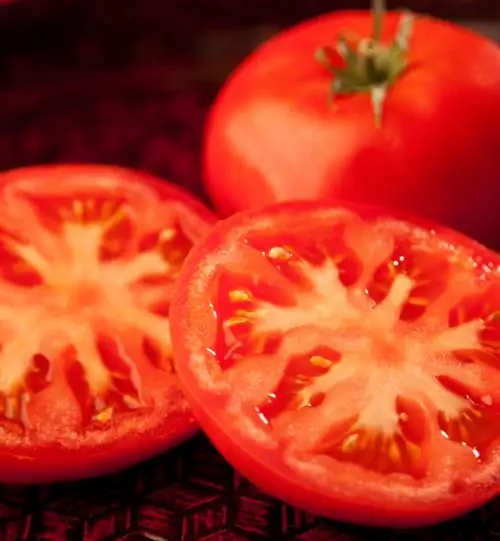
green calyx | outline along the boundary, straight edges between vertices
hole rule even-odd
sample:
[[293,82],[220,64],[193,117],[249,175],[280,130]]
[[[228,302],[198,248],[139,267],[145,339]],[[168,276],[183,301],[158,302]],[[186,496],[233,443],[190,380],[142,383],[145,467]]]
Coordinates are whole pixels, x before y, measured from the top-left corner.
[[362,39],[356,36],[340,36],[334,47],[323,47],[317,52],[316,59],[327,69],[332,73],[334,77],[329,97],[333,101],[336,96],[364,92],[370,93],[373,109],[376,126],[381,128],[383,109],[388,90],[408,67],[407,54],[415,16],[409,12],[404,12],[401,16],[394,40],[388,45],[381,43],[382,19],[385,11],[382,0],[374,0],[374,28],[372,37]]

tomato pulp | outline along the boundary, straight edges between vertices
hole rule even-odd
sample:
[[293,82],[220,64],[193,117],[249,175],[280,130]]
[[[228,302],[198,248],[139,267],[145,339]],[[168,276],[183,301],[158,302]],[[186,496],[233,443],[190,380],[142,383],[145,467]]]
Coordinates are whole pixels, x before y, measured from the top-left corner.
[[177,372],[198,421],[225,457],[251,481],[272,495],[298,507],[328,517],[362,524],[404,527],[431,524],[454,517],[480,505],[500,491],[500,260],[485,248],[452,230],[390,216],[370,208],[324,206],[308,202],[284,204],[239,214],[217,225],[186,259],[172,305],[172,341]]
[[214,220],[210,212],[178,188],[142,173],[104,166],[64,165],[35,167],[16,170],[0,174],[0,444],[0,481],[29,483],[66,480],[118,470],[157,453],[195,433],[197,425],[190,412],[173,369],[169,327],[169,305],[181,265],[192,244],[210,228]]
[[[424,16],[416,18],[408,39],[407,66],[388,87],[379,127],[375,122],[373,103],[368,90],[341,94],[329,100],[330,90],[336,82],[335,76],[314,58],[321,47],[330,47],[331,54],[341,36],[347,41],[372,36],[373,16],[368,12],[336,12],[300,24],[277,35],[258,49],[230,77],[216,100],[207,122],[204,150],[204,174],[207,190],[221,215],[227,216],[238,210],[289,200],[318,200],[324,203],[344,200],[418,214],[460,230],[482,242],[499,247],[500,216],[495,205],[500,197],[500,49],[496,44],[461,27]],[[386,45],[395,39],[402,15],[396,11],[385,15],[381,42]],[[332,70],[340,58],[331,58]]]

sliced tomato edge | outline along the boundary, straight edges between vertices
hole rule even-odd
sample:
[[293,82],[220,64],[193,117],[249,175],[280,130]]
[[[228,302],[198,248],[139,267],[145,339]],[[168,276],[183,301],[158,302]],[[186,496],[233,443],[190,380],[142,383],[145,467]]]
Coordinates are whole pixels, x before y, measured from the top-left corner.
[[451,244],[465,247],[486,260],[496,264],[500,267],[500,256],[487,247],[464,234],[445,225],[410,213],[396,212],[386,208],[347,202],[339,200],[338,203],[324,204],[308,200],[294,200],[283,202],[278,202],[262,207],[243,210],[217,222],[205,239],[191,250],[184,263],[183,268],[196,267],[197,263],[192,262],[203,259],[203,254],[221,246],[220,239],[226,238],[228,233],[234,230],[245,230],[247,225],[253,223],[255,219],[274,218],[282,214],[293,213],[297,211],[309,211],[313,214],[337,209],[352,212],[367,220],[385,218],[397,221],[406,222],[416,227],[431,231]]
[[160,420],[157,425],[144,432],[129,432],[123,437],[102,444],[68,448],[56,443],[44,445],[34,445],[25,448],[19,447],[7,448],[0,446],[0,479],[7,484],[41,484],[55,482],[65,482],[111,474],[133,466],[170,450],[192,437],[198,432],[199,426],[190,409],[168,416],[162,416],[160,411],[156,412]]
[[[193,436],[200,429],[191,412],[178,412],[173,416],[163,417],[157,410],[159,421],[156,426],[141,434],[139,439],[135,432],[95,447],[86,443],[83,448],[74,447],[70,448],[57,444],[31,444],[27,447],[16,445],[5,447],[0,444],[0,479],[7,483],[25,483],[36,484],[57,481],[66,481],[113,472],[125,468],[152,457],[177,445]],[[206,226],[200,233],[200,237],[204,236],[218,219],[202,202],[181,187],[142,171],[118,166],[80,163],[66,163],[21,167],[0,173],[0,189],[19,178],[34,176],[33,183],[41,181],[43,176],[53,173],[60,177],[68,178],[70,183],[72,174],[78,173],[106,175],[106,173],[123,176],[124,185],[131,181],[145,181],[145,188],[149,185],[158,191],[159,196],[170,197],[197,215]]]
[[434,231],[439,237],[471,250],[485,261],[500,265],[500,257],[472,239],[443,225],[406,214],[386,211],[374,207],[341,202],[337,205],[325,205],[307,201],[294,201],[272,205],[261,209],[253,209],[242,211],[216,224],[203,241],[197,244],[186,258],[171,306],[172,319],[170,324],[176,371],[187,399],[200,425],[215,446],[232,465],[252,482],[265,491],[298,507],[331,518],[350,521],[370,526],[417,527],[431,525],[453,518],[482,505],[500,492],[500,476],[489,485],[463,493],[451,494],[436,502],[430,501],[422,502],[422,507],[415,505],[413,501],[382,500],[380,493],[363,496],[363,501],[344,495],[339,498],[330,496],[301,481],[293,470],[284,464],[280,457],[279,449],[271,451],[260,446],[243,434],[237,433],[237,441],[232,436],[232,430],[226,428],[232,423],[226,412],[214,412],[207,404],[214,400],[214,394],[200,387],[189,366],[190,354],[188,346],[181,338],[184,322],[189,313],[190,285],[213,252],[238,238],[242,237],[254,220],[271,218],[292,212],[319,212],[338,208],[353,212],[365,219],[386,218],[407,222],[418,227]]
[[217,216],[200,200],[192,193],[164,178],[142,170],[113,165],[94,163],[66,162],[68,163],[45,164],[21,167],[0,172],[0,192],[6,184],[24,176],[42,176],[51,172],[62,176],[69,177],[76,173],[84,173],[104,175],[107,173],[115,175],[121,175],[125,184],[131,181],[145,181],[145,183],[155,187],[159,193],[166,196],[170,195],[192,209],[210,225],[218,220]]
[[[271,450],[260,446],[252,439],[239,432],[234,437],[234,431],[230,428],[234,421],[226,412],[217,412],[207,405],[215,397],[210,391],[200,390],[196,379],[189,368],[184,369],[178,366],[178,375],[192,411],[201,428],[215,447],[232,466],[237,471],[263,491],[300,509],[336,520],[341,520],[367,526],[408,528],[429,526],[455,518],[481,506],[500,493],[500,479],[496,484],[465,493],[450,494],[435,502],[431,500],[418,502],[414,499],[404,500],[404,492],[398,494],[403,498],[384,498],[379,491],[372,494],[360,490],[353,494],[345,492],[340,495],[328,494],[305,481],[305,476],[298,476],[297,472],[283,462],[280,449]],[[188,349],[179,345],[175,347],[178,364],[189,357]]]
[[[293,506],[316,515],[369,527],[413,528],[430,526],[455,518],[480,507],[499,494],[498,486],[481,488],[471,493],[450,494],[447,498],[437,501],[404,501],[397,499],[382,498],[380,492],[372,495],[366,492],[360,497],[359,493],[352,495],[347,490],[338,496],[330,495],[301,480],[296,471],[288,467],[280,460],[280,450],[270,451],[257,445],[249,438],[239,434],[237,442],[226,429],[222,428],[223,418],[215,416],[206,405],[210,397],[207,393],[206,400],[193,398],[190,394],[188,401],[200,426],[215,447],[233,468],[264,492]],[[181,381],[187,386],[195,381],[182,374]]]

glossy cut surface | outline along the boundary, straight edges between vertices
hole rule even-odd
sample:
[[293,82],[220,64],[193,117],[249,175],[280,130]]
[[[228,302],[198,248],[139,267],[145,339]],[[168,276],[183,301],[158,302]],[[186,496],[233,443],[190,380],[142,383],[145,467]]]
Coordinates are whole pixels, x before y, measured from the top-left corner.
[[19,169],[0,174],[0,414],[0,482],[50,482],[91,476],[118,470],[166,449],[196,432],[196,423],[181,392],[173,366],[169,326],[170,302],[183,260],[199,237],[207,232],[215,219],[202,205],[176,187],[142,173],[107,166],[65,165]]
[[404,527],[430,524],[446,520],[479,506],[498,493],[500,434],[500,277],[498,257],[466,237],[437,225],[357,206],[324,206],[306,202],[280,205],[237,215],[219,224],[187,257],[172,306],[172,339],[176,369],[190,403],[203,429],[228,461],[264,491],[291,504],[320,515],[361,524]]

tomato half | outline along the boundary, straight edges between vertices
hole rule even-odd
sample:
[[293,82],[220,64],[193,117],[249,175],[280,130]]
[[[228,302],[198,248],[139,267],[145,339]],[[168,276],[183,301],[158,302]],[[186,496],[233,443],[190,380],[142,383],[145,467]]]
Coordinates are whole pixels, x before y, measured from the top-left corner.
[[169,327],[169,306],[181,265],[194,242],[208,231],[214,220],[210,212],[180,189],[142,173],[106,166],[60,165],[15,170],[0,174],[0,419],[0,481],[29,483],[73,479],[117,470],[158,453],[193,434],[197,426],[182,395],[173,367]]
[[[372,35],[373,16],[367,12],[338,12],[307,21],[277,35],[258,49],[230,77],[215,102],[207,123],[204,150],[204,174],[207,190],[221,215],[227,216],[236,211],[289,200],[318,200],[324,203],[344,200],[413,213],[451,226],[483,242],[500,247],[496,233],[500,228],[500,215],[497,211],[500,189],[498,174],[500,166],[500,49],[496,44],[459,26],[422,16],[415,19],[409,39],[406,69],[388,86],[380,126],[376,126],[372,101],[369,90],[336,95],[332,101],[328,98],[336,77],[315,59],[315,53],[323,47],[334,48],[341,36],[366,38]],[[402,19],[400,13],[392,12],[385,15],[382,42],[386,45],[394,39]],[[330,58],[332,70],[338,69],[339,59]]]
[[177,373],[200,424],[228,461],[264,491],[296,506],[327,517],[371,525],[414,526],[443,521],[482,504],[500,490],[500,261],[486,249],[458,233],[437,226],[396,218],[368,208],[323,206],[306,202],[277,205],[264,210],[241,213],[218,224],[187,258],[172,305],[172,341]]

